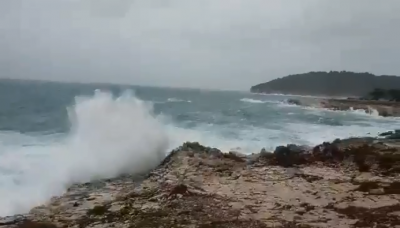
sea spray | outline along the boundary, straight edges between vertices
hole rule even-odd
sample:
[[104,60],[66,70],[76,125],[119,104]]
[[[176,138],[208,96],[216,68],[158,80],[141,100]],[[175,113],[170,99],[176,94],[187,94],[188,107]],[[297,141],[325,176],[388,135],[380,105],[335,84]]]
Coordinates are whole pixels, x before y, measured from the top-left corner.
[[158,165],[165,156],[168,145],[168,139],[161,124],[153,114],[151,106],[130,94],[126,93],[119,97],[113,97],[112,93],[97,91],[90,97],[78,97],[74,105],[68,108],[68,112],[71,124],[71,131],[61,139],[49,141],[45,145],[41,142],[2,153],[2,158],[0,165],[2,172],[0,179],[0,216],[27,212],[30,208],[41,204],[53,196],[62,194],[70,184],[89,181],[100,178],[110,178],[125,173],[133,174],[146,172]]
[[72,129],[70,143],[73,152],[77,157],[75,162],[77,175],[79,181],[86,181],[93,177],[98,176],[104,178],[112,177],[122,173],[136,173],[145,172],[154,167],[165,157],[165,153],[168,145],[167,137],[162,126],[153,115],[152,110],[150,105],[126,93],[116,99],[109,93],[96,91],[94,98],[85,98],[77,100],[76,105],[68,111],[71,117]]

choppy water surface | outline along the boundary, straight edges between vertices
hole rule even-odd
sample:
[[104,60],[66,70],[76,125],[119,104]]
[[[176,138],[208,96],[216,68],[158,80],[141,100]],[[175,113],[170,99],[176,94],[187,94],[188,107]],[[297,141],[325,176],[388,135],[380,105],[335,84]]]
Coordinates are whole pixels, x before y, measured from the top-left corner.
[[55,195],[62,194],[69,184],[99,178],[112,177],[124,172],[141,172],[157,164],[168,151],[187,141],[198,141],[205,145],[219,148],[223,150],[237,150],[247,153],[258,152],[262,147],[271,150],[279,145],[291,143],[312,145],[337,138],[371,135],[400,126],[398,118],[385,118],[367,114],[362,111],[335,112],[316,108],[308,108],[282,103],[288,97],[273,95],[259,95],[242,92],[230,92],[119,86],[42,83],[2,81],[0,85],[0,216],[24,212]]

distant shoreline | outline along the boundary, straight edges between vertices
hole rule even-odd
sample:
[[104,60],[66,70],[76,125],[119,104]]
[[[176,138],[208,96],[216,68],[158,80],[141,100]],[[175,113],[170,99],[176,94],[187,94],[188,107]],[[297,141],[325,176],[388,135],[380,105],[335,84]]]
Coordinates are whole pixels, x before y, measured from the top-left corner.
[[386,117],[400,117],[400,102],[390,101],[365,100],[357,98],[352,99],[346,98],[323,97],[311,96],[285,95],[282,95],[293,98],[288,100],[288,103],[294,104],[307,107],[325,108],[325,109],[341,111],[358,110],[365,110],[366,113],[372,113],[376,111],[379,116]]
[[[251,92],[252,94],[261,95],[279,96],[284,96],[301,97],[317,98],[328,99],[347,99],[350,97],[354,97],[352,96],[338,96],[320,95],[309,95],[297,94],[293,94],[285,93],[287,94],[277,93],[271,93],[255,92]],[[358,98],[357,96],[356,99]]]
[[343,71],[331,71],[327,72],[321,71],[290,75],[272,80],[252,86],[251,86],[250,91],[254,93],[265,93],[269,94],[273,93],[292,94],[303,94],[315,96],[344,97],[363,97],[375,89],[390,90],[400,90],[400,76],[383,75],[378,76],[370,73]]
[[362,109],[368,112],[372,112],[376,110],[380,116],[387,117],[400,117],[400,102],[388,101],[363,100],[357,99],[327,99],[320,102],[323,108],[335,110],[343,110],[358,109]]

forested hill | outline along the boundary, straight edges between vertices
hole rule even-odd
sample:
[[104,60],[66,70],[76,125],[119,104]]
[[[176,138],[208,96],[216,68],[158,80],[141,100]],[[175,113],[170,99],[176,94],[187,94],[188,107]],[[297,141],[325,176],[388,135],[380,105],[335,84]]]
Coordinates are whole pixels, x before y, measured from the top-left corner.
[[290,75],[282,78],[274,79],[274,80],[251,87],[251,92],[258,93],[279,93],[286,94],[309,95],[342,96],[363,96],[377,88],[388,90],[389,89],[400,89],[400,77],[396,76],[378,76],[368,73],[359,73],[344,71],[331,71],[329,72],[311,72],[302,74]]

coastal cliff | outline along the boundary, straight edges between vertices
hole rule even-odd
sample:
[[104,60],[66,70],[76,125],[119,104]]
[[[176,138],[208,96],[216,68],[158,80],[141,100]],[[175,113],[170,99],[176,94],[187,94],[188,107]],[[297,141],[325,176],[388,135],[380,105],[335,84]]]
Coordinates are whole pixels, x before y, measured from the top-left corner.
[[259,84],[251,87],[251,92],[258,93],[273,93],[288,94],[303,95],[326,96],[358,96],[364,96],[377,88],[380,88],[385,90],[394,89],[400,89],[400,77],[396,76],[378,76],[368,73],[359,73],[344,71],[332,71],[328,72],[310,72],[308,73],[291,75],[284,77],[272,80],[268,82]]
[[234,152],[224,153],[214,148],[205,147],[197,143],[186,143],[170,153],[160,165],[149,174],[142,176],[127,175],[116,178],[74,185],[62,196],[53,198],[48,204],[34,208],[28,214],[0,219],[0,227],[18,228],[95,227],[136,227],[140,228],[161,227],[199,227],[203,228],[220,227],[233,228],[302,227],[394,227],[400,224],[400,140],[392,137],[392,139],[360,138],[340,140],[311,147],[291,145],[277,147],[273,154],[262,150],[259,154],[245,155]]

